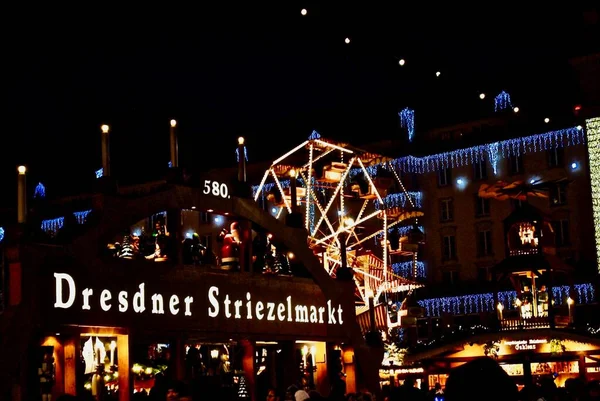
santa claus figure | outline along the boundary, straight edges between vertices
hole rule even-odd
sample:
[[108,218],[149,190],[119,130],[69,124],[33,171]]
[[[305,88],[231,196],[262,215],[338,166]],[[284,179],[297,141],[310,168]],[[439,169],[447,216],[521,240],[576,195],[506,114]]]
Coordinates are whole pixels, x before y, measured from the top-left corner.
[[222,239],[221,254],[221,269],[226,270],[233,270],[239,268],[239,246],[241,242],[240,237],[239,227],[237,222],[233,222],[230,227],[230,232],[223,230],[221,234]]

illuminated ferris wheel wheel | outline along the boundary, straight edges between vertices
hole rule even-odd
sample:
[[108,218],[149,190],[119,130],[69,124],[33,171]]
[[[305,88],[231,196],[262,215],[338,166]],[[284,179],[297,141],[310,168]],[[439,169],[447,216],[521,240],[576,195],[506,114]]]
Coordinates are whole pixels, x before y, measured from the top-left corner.
[[358,150],[343,143],[336,143],[322,138],[315,131],[308,139],[274,161],[265,172],[259,185],[254,188],[254,200],[262,202],[279,220],[292,213],[302,216],[302,222],[308,233],[309,246],[319,258],[324,269],[333,277],[343,264],[354,269],[354,276],[357,307],[367,307],[369,299],[376,304],[384,302],[382,296],[392,292],[403,292],[419,285],[395,274],[390,267],[390,253],[398,252],[398,246],[390,246],[388,232],[400,222],[423,214],[397,205],[390,206],[386,199],[394,190],[406,192],[398,175],[388,164],[388,160],[378,155]]

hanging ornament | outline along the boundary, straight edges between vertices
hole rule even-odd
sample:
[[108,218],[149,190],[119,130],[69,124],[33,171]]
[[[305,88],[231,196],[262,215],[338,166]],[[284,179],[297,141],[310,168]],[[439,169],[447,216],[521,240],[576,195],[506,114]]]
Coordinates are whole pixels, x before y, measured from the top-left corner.
[[313,130],[311,134],[308,138],[310,140],[320,139],[321,137],[321,135],[315,130]]
[[39,182],[35,189],[33,198],[45,198],[46,195],[45,190],[45,186],[40,182]]
[[407,129],[409,141],[412,142],[414,135],[414,110],[407,107],[402,110],[399,114],[401,127]]
[[495,97],[495,112],[501,111],[509,108],[513,108],[511,101],[510,96],[507,92],[503,91]]

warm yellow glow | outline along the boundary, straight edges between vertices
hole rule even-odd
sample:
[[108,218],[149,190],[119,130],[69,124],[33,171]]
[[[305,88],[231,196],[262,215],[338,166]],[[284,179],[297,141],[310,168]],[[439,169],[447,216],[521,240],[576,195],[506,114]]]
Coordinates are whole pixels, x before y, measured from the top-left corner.
[[217,349],[212,349],[210,352],[212,360],[213,359],[217,359],[219,355],[219,350]]
[[348,218],[344,218],[344,224],[346,227],[350,227],[354,225],[355,223],[354,219],[353,219],[349,217]]
[[238,144],[240,145],[242,145],[246,142],[245,141],[244,137],[239,137],[238,140]]
[[294,253],[290,252],[288,254],[288,258],[290,259],[294,259],[295,257]]
[[479,95],[480,99],[483,99],[481,100],[485,99],[485,95],[486,97],[485,93],[482,93]]
[[374,297],[374,293],[373,290],[369,289],[368,288],[365,292],[366,297],[368,298],[372,298]]
[[501,311],[505,308],[504,307],[502,303],[498,303],[497,308],[500,312]]
[[105,124],[101,126],[101,131],[104,133],[108,133],[110,128],[109,127],[109,126]]
[[174,119],[170,120],[170,123],[171,127],[176,127],[177,123],[178,122]]
[[574,301],[570,296],[567,300],[568,305],[573,305],[574,303]]
[[600,117],[599,117],[586,120],[587,134],[587,143],[588,151],[591,183],[592,205],[595,233],[597,261],[598,270],[600,271]]
[[513,110],[515,113],[518,113],[520,109],[518,108],[520,107],[514,107]]
[[402,66],[406,65],[405,64],[405,60],[404,59],[400,59],[399,61],[399,65]]
[[20,166],[18,166],[18,172],[20,175],[24,175],[26,172],[26,167],[22,165]]
[[290,177],[295,178],[297,174],[295,169],[291,169],[289,175],[290,173]]
[[307,11],[306,9],[302,9],[301,11],[301,15],[305,16],[307,15]]

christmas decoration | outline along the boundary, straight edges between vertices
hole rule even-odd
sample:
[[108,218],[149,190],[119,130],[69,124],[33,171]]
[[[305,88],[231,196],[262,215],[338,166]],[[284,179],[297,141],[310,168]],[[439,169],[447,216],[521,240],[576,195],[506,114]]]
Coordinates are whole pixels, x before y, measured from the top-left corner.
[[103,170],[104,172],[103,168],[99,168],[101,169],[95,171],[95,175],[97,179],[102,177],[103,175]]
[[510,95],[504,91],[503,91],[495,97],[495,110],[496,112],[504,110],[508,108],[513,108],[510,97]]
[[[474,314],[484,312],[495,312],[495,308],[493,304],[494,293],[483,293],[481,294],[472,294],[457,296],[425,299],[418,301],[419,305],[425,309],[426,316],[434,317],[438,317],[445,313],[449,313],[455,315],[463,315]],[[575,300],[577,304],[587,304],[595,301],[595,293],[594,286],[590,283],[576,284],[572,287],[576,295]],[[566,304],[571,289],[568,285],[552,287],[554,304],[557,306]],[[517,296],[516,291],[500,291],[498,294],[498,302],[502,304],[505,310],[515,309],[515,300]]]
[[587,133],[587,143],[589,158],[590,177],[591,181],[592,205],[595,233],[597,260],[597,265],[600,273],[600,117],[589,119],[586,121]]
[[5,231],[3,227],[0,227],[0,242],[2,242],[4,238],[5,234]]
[[409,141],[412,142],[414,135],[414,128],[415,130],[414,121],[414,110],[410,109],[408,107],[404,109],[399,113],[401,127],[407,129]]
[[46,194],[45,187],[41,182],[39,182],[34,191],[34,193],[33,197],[36,198],[45,198]]

